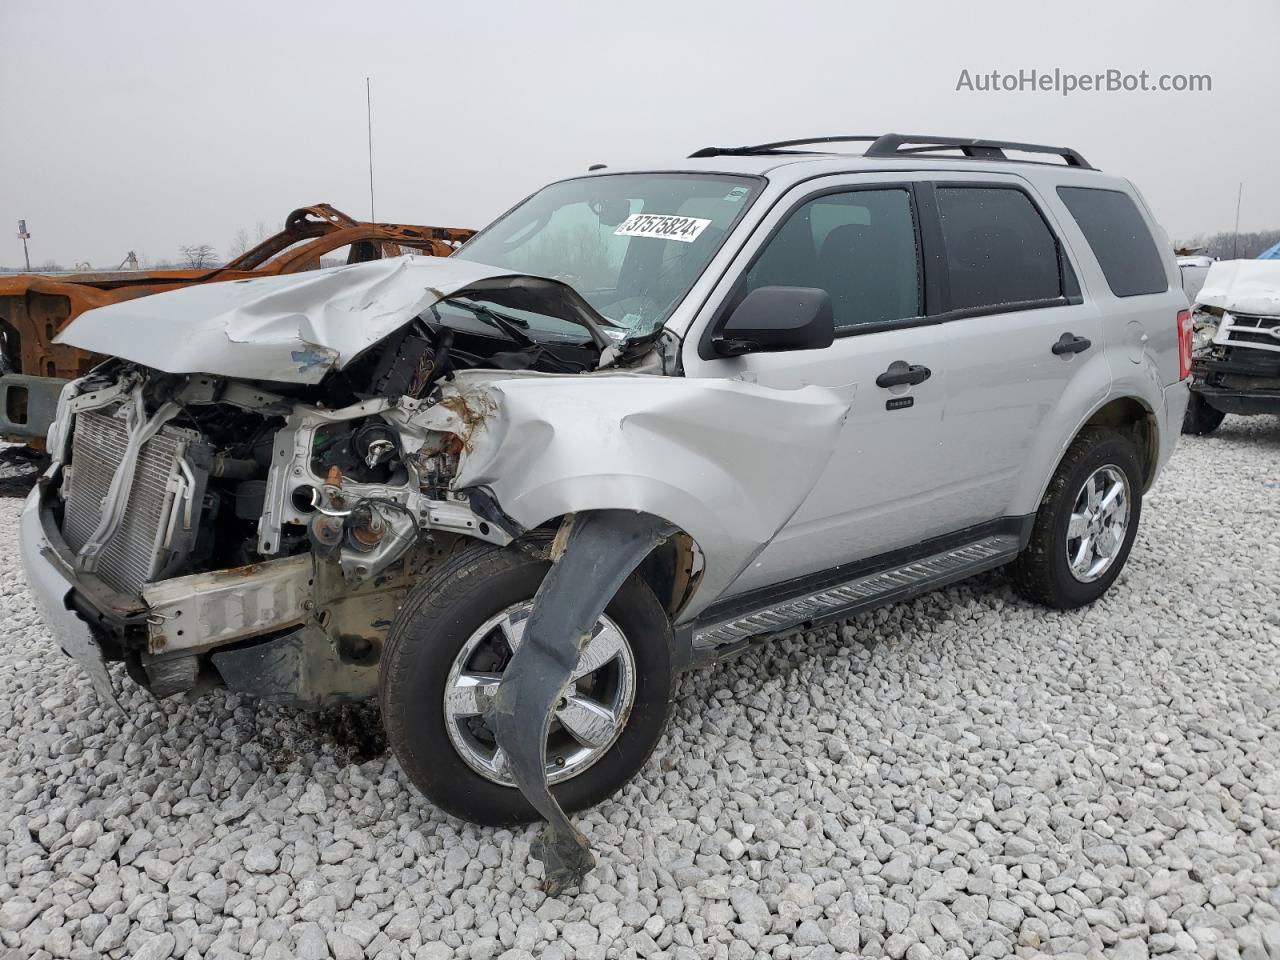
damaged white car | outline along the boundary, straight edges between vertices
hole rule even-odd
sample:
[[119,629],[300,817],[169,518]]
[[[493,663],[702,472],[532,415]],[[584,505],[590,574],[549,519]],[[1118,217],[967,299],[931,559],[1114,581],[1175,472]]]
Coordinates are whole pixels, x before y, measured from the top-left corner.
[[[823,140],[700,152],[669,171],[601,172],[546,186],[447,258],[404,258],[176,291],[84,313],[60,337],[64,342],[117,357],[65,389],[48,443],[53,463],[26,505],[21,536],[28,577],[59,644],[85,667],[101,697],[114,698],[108,660],[160,697],[218,685],[279,702],[316,705],[378,697],[391,745],[413,784],[450,813],[488,825],[547,818],[538,847],[552,890],[578,880],[593,858],[563,813],[605,800],[639,771],[664,729],[674,672],[741,651],[751,638],[910,596],[1008,562],[1024,595],[1063,609],[1093,601],[1118,577],[1137,530],[1142,496],[1172,451],[1186,402],[1190,331],[1173,256],[1129,182],[1094,171],[1073,151],[1031,145],[884,136],[854,157]],[[1064,162],[1014,163],[1011,148]]]
[[1236,260],[1213,262],[1197,295],[1193,313],[1194,343],[1190,400],[1183,425],[1183,433],[1205,436],[1218,428],[1228,413],[1239,415],[1280,414],[1280,260]]

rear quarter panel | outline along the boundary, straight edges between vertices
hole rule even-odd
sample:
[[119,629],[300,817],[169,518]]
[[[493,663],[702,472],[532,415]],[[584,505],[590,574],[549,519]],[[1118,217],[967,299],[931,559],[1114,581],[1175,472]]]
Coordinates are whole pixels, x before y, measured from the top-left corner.
[[[1029,487],[1019,492],[1019,505],[1034,511],[1062,453],[1093,414],[1114,399],[1131,398],[1139,402],[1156,420],[1159,470],[1171,454],[1179,432],[1187,387],[1179,381],[1177,314],[1188,306],[1171,243],[1135,186],[1125,179],[1063,168],[1047,170],[1035,178],[1036,187],[1055,218],[1077,268],[1083,297],[1101,313],[1104,344],[1092,362],[1104,361],[1109,372],[1109,385],[1102,396],[1098,391],[1099,377],[1079,378],[1069,387],[1055,416],[1059,428],[1045,431],[1061,445],[1037,491]],[[1159,251],[1168,287],[1160,293],[1121,297],[1112,293],[1097,257],[1076,221],[1057,193],[1057,186],[1075,186],[1124,192],[1133,199]]]

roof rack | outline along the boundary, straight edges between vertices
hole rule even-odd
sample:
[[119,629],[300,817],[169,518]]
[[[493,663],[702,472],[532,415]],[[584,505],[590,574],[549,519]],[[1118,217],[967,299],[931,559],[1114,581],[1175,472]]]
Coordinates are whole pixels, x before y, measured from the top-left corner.
[[1070,148],[995,140],[895,134],[891,133],[878,136],[862,135],[835,136],[795,139],[742,147],[707,147],[690,154],[691,158],[722,156],[783,155],[811,152],[792,148],[844,142],[866,142],[870,145],[863,152],[864,157],[878,158],[913,155],[948,150],[959,150],[967,159],[1010,160],[1004,150],[1059,156],[1068,166],[1095,170],[1078,151]]

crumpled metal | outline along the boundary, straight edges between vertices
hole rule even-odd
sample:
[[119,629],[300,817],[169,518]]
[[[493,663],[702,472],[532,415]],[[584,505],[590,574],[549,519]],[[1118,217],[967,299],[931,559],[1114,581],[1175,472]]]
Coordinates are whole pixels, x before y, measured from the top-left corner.
[[596,623],[622,584],[651,551],[676,530],[668,522],[648,514],[622,510],[592,510],[570,516],[564,546],[538,591],[521,642],[513,655],[486,716],[519,789],[546,821],[532,845],[530,854],[544,864],[544,891],[553,897],[578,884],[596,863],[586,837],[575,828],[551,792],[546,775],[546,744],[554,708],[563,694]]

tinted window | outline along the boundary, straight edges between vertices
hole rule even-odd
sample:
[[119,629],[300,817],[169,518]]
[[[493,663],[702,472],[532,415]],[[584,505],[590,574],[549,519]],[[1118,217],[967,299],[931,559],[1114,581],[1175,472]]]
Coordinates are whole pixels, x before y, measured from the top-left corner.
[[950,308],[961,309],[1058,298],[1062,293],[1056,240],[1031,200],[1019,190],[1007,188],[939,186],[935,193],[947,255],[950,279]]
[[899,188],[830,194],[810,200],[791,214],[747,273],[747,291],[773,285],[825,288],[832,300],[836,329],[921,315],[919,259],[910,193]]
[[1112,293],[1120,297],[1166,292],[1169,285],[1160,253],[1139,211],[1130,196],[1120,191],[1073,187],[1058,187],[1058,194],[1076,221],[1098,260]]

